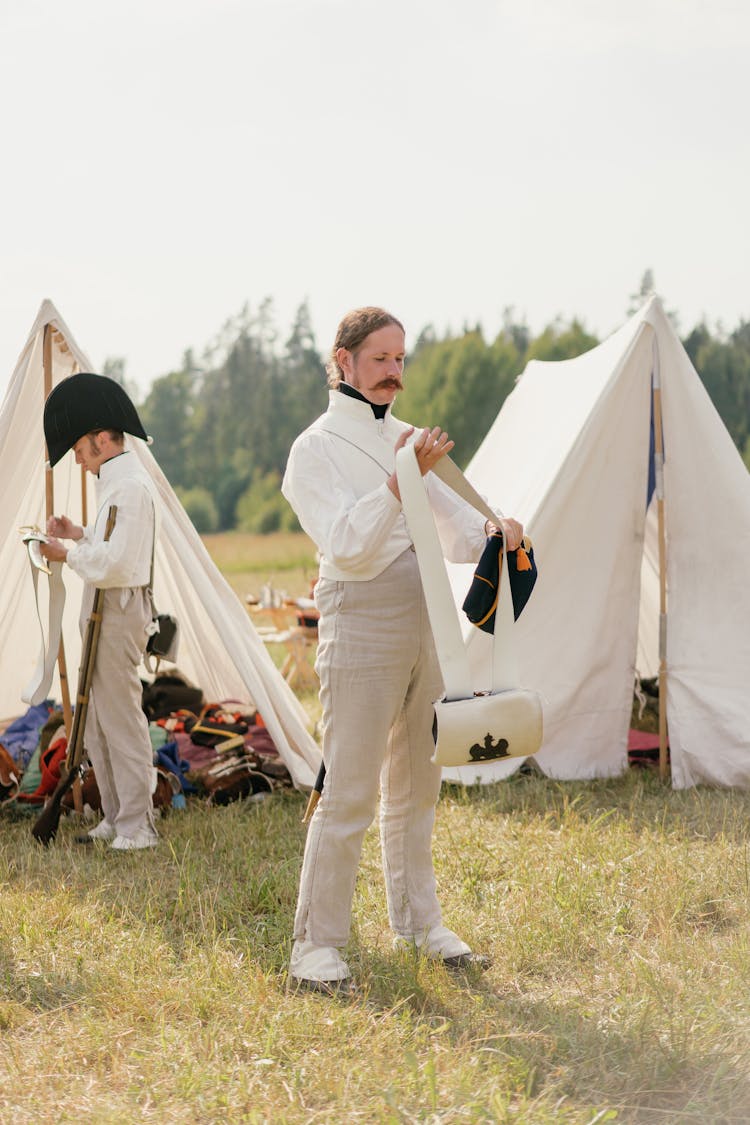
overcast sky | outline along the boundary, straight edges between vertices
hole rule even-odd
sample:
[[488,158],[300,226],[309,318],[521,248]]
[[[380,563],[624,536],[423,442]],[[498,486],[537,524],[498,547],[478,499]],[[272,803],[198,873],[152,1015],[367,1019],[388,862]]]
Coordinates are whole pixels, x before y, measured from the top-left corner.
[[3,157],[0,184],[0,390],[4,388],[43,297],[51,298],[97,369],[109,355],[126,357],[126,374],[142,387],[179,364],[186,347],[200,351],[232,313],[273,296],[282,336],[301,301],[308,299],[319,349],[328,346],[341,315],[356,304],[384,304],[404,321],[412,341],[427,322],[441,331],[480,321],[491,337],[509,305],[536,331],[556,316],[578,316],[601,336],[618,326],[646,268],[653,268],[658,288],[686,330],[703,317],[731,328],[750,315],[749,133],[750,5],[744,0],[225,0],[0,0],[0,95]]

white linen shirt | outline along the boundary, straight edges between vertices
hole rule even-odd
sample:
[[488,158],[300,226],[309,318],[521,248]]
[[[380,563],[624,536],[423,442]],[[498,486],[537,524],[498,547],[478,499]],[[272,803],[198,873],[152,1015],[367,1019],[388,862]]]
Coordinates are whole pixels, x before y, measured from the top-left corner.
[[[281,490],[320,553],[320,577],[337,580],[368,581],[381,573],[412,544],[400,503],[385,482],[395,468],[395,443],[409,425],[391,416],[390,407],[383,420],[376,419],[369,404],[332,389],[329,395],[329,408],[292,445]],[[484,518],[432,473],[426,474],[425,481],[445,557],[454,562],[477,562],[485,545]],[[329,433],[326,424],[337,430]]]
[[[83,537],[68,549],[67,563],[87,584],[104,589],[143,587],[149,584],[154,537],[156,504],[151,479],[133,451],[126,451],[100,465],[96,488],[98,512],[94,523],[85,526]],[[109,506],[117,505],[116,521],[110,540],[104,542]]]

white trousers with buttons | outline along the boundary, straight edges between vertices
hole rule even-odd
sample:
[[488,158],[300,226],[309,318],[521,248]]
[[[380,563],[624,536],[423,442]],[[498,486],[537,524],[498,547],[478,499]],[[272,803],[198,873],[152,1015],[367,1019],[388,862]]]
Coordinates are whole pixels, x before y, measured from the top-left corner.
[[[142,709],[142,686],[139,675],[139,667],[147,640],[147,628],[151,618],[151,604],[145,588],[111,588],[104,592],[102,619],[85,727],[84,747],[94,769],[101,798],[103,814],[120,836],[134,837],[140,830],[155,831],[152,797],[154,774],[153,753],[146,716]],[[93,590],[82,611],[81,628],[85,629]]]
[[415,555],[408,549],[375,579],[364,582],[338,582],[321,578],[314,594],[321,614],[316,668],[321,682],[323,749],[326,775],[322,798],[311,821],[306,844],[294,930],[295,939],[341,948],[348,940],[354,891],[364,833],[374,818],[380,788],[380,837],[389,917],[394,933],[408,938],[442,922],[430,847],[436,806],[441,782],[441,769],[430,761],[434,749],[432,737],[433,701],[441,694],[442,685]]

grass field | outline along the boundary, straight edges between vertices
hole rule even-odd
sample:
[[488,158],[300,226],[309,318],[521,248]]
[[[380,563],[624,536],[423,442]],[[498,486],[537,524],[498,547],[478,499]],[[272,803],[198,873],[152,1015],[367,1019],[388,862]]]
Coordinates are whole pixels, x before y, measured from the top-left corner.
[[[349,959],[363,990],[349,1002],[291,995],[285,988],[289,938],[304,837],[301,793],[216,810],[197,805],[162,822],[162,842],[153,852],[132,854],[74,844],[74,822],[63,822],[57,843],[46,852],[32,843],[27,819],[2,818],[0,827],[0,1121],[4,1123],[226,1123],[472,1123],[596,1125],[600,1122],[746,1124],[750,1119],[750,853],[747,846],[750,794],[702,789],[673,793],[650,774],[635,772],[610,782],[560,783],[529,774],[476,790],[446,787],[438,807],[434,851],[446,922],[495,959],[488,973],[457,975],[391,948],[375,829],[366,836]],[[267,567],[234,572],[269,578],[273,558]]]
[[298,533],[276,533],[264,536],[238,532],[202,536],[204,542],[214,561],[243,602],[247,594],[259,595],[262,586],[266,584],[293,597],[308,596],[312,580],[317,575],[316,548],[305,535]]

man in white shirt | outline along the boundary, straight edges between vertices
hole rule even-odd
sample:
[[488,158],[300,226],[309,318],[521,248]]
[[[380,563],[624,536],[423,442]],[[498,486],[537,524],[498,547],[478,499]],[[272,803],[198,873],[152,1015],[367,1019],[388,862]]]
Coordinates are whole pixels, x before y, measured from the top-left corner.
[[[405,350],[403,325],[383,308],[362,308],[349,313],[340,324],[328,367],[330,391],[328,410],[294,441],[281,489],[320,552],[320,575],[314,594],[320,614],[317,668],[321,683],[323,749],[326,777],[322,797],[310,824],[299,891],[290,974],[297,987],[330,993],[351,988],[349,968],[340,952],[348,941],[354,888],[364,832],[372,820],[380,788],[380,829],[389,916],[397,945],[412,944],[450,966],[487,962],[442,923],[431,856],[431,838],[441,779],[441,769],[431,762],[433,701],[441,695],[442,685],[415,555],[403,516],[395,469],[395,455],[415,430],[392,417],[391,406],[402,385]],[[452,561],[477,561],[486,543],[484,519],[432,474],[425,481],[445,556]],[[420,432],[413,444],[423,476],[454,446],[446,433],[437,428]],[[524,530],[514,520],[502,521],[510,549],[519,545]]]
[[[46,530],[52,538],[41,550],[48,559],[66,562],[84,581],[80,627],[84,631],[97,587],[104,590],[102,618],[83,743],[96,775],[104,817],[88,836],[109,842],[115,850],[143,849],[157,844],[152,799],[154,778],[153,755],[147,720],[141,705],[142,686],[138,672],[153,615],[149,591],[155,532],[155,497],[151,480],[133,451],[126,450],[123,430],[145,439],[146,435],[132,403],[122,388],[109,378],[84,372],[62,381],[51,393],[45,406],[45,432],[52,465],[71,447],[77,463],[96,477],[97,513],[94,522],[82,528],[65,516],[50,516]],[[111,505],[117,506],[116,521],[109,540],[103,538]],[[58,537],[72,541],[67,548]]]

